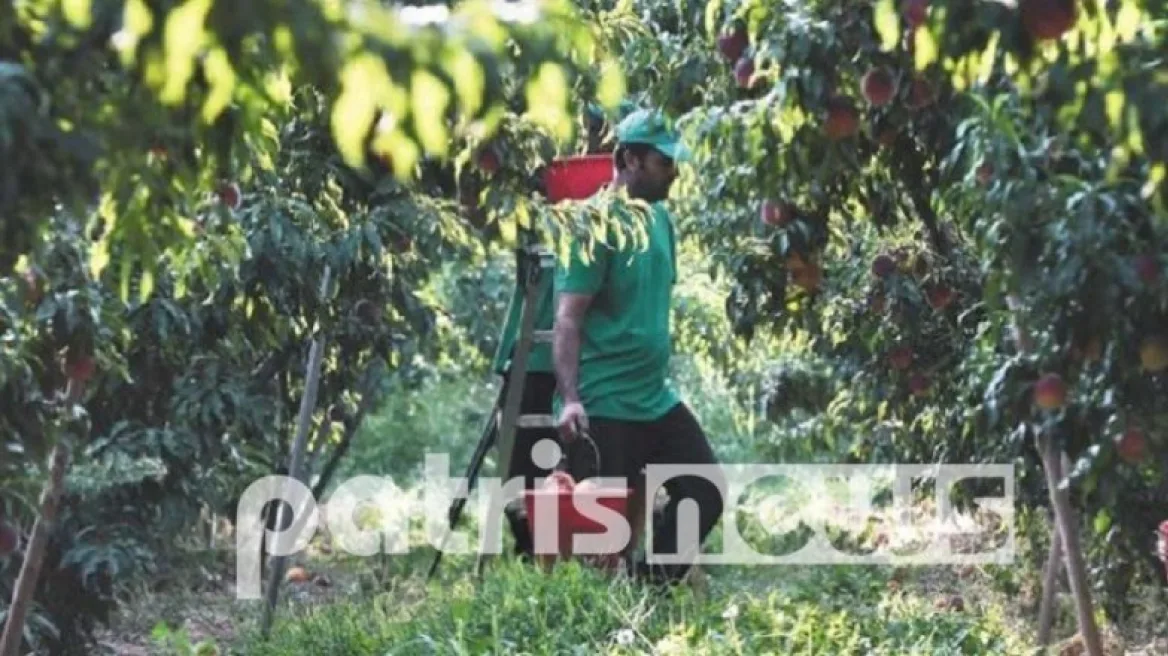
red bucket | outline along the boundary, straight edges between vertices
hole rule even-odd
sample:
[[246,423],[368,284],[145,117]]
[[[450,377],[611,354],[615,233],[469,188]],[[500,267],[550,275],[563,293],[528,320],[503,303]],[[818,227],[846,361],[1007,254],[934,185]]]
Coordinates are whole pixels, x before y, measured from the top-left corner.
[[578,200],[586,199],[599,191],[613,180],[613,163],[611,154],[596,154],[571,157],[553,160],[544,172],[544,185],[549,200],[554,203],[565,199]]
[[[572,557],[574,535],[603,534],[606,529],[604,522],[585,515],[576,505],[586,498],[595,499],[594,503],[618,514],[628,523],[628,503],[633,491],[625,488],[611,488],[593,487],[582,490],[549,489],[527,490],[525,494],[525,505],[528,526],[537,558],[546,565],[559,557]],[[603,539],[611,542],[598,553],[591,548],[579,556],[582,560],[611,569],[620,565],[620,553],[626,546],[626,542],[619,540],[620,535],[610,535]],[[556,553],[548,553],[548,548],[539,536],[541,526],[537,526],[537,512],[556,512],[548,521],[558,522],[553,548]]]

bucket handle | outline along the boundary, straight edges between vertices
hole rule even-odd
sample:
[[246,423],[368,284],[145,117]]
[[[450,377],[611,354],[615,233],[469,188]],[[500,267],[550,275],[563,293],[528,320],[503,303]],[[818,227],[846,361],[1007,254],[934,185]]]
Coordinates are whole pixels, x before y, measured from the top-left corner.
[[595,475],[599,476],[601,470],[600,455],[598,448],[586,429],[581,428],[572,442],[568,444],[568,449],[564,450],[558,463],[555,468],[556,471],[562,471],[568,473],[568,457],[569,451],[574,448],[581,442],[587,443],[593,454],[593,459],[595,466]]

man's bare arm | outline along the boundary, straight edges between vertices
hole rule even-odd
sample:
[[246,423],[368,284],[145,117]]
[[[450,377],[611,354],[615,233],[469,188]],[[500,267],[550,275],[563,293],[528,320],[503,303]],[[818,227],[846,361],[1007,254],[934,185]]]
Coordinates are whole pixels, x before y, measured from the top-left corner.
[[579,357],[581,342],[581,329],[586,312],[592,301],[592,295],[573,293],[561,293],[558,300],[554,326],[553,349],[553,359],[558,388],[565,403],[579,403],[578,382]]

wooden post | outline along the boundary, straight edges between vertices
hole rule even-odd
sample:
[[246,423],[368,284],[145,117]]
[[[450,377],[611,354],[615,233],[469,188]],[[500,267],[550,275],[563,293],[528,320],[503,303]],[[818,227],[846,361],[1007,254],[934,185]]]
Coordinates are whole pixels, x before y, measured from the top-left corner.
[[40,513],[34,524],[21,569],[16,582],[3,633],[0,637],[0,656],[18,656],[23,636],[26,615],[34,594],[42,564],[49,533],[55,521],[60,499],[64,486],[64,478],[70,455],[66,436],[60,434],[52,452],[49,479],[45,484],[40,501]]
[[[312,412],[316,404],[319,382],[324,338],[322,330],[313,338],[306,368],[306,382],[300,403],[297,430],[291,452],[287,476],[299,481]],[[266,640],[269,636],[281,580],[283,576],[286,556],[278,555],[272,557],[269,572],[266,602],[261,624],[261,634]],[[277,527],[284,527],[287,510],[284,505],[280,505],[277,510]],[[330,269],[326,266],[321,286],[321,296],[324,297],[330,278]],[[292,509],[297,512],[303,509]]]
[[1102,645],[1098,629],[1094,619],[1092,602],[1074,513],[1069,500],[1069,491],[1058,486],[1065,475],[1058,454],[1049,435],[1040,434],[1037,439],[1037,445],[1043,461],[1051,501],[1054,508],[1058,533],[1064,546],[1064,556],[1071,590],[1075,604],[1079,629],[1090,656],[1103,656]]
[[1061,533],[1056,529],[1052,534],[1050,547],[1044,569],[1043,583],[1039,613],[1037,641],[1040,648],[1049,645],[1053,621],[1053,609],[1058,578],[1063,558],[1062,551]]
[[[1036,437],[1036,447],[1041,457],[1056,525],[1052,538],[1051,557],[1058,555],[1053,541],[1058,540],[1061,544],[1077,615],[1078,626],[1088,652],[1089,656],[1102,656],[1103,652],[1099,633],[1094,619],[1093,608],[1074,512],[1069,502],[1069,490],[1059,488],[1064,475],[1063,462],[1069,463],[1067,456],[1056,449],[1049,435],[1039,431]],[[1020,299],[1011,294],[1006,297],[1007,305],[1014,314],[1013,329],[1020,349],[1025,353],[1033,349],[1033,342],[1018,320],[1022,306]],[[1054,589],[1057,579],[1057,560],[1049,561],[1044,578],[1043,601],[1048,614],[1052,612]],[[1040,607],[1040,635],[1042,631],[1043,613]],[[1049,622],[1052,618],[1046,616],[1045,621]],[[1046,632],[1049,641],[1049,627]]]

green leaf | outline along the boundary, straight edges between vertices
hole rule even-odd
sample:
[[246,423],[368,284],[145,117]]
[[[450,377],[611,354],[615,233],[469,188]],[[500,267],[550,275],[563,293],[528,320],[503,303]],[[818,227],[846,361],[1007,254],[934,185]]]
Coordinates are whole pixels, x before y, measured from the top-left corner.
[[355,167],[362,167],[365,161],[364,140],[376,113],[375,88],[378,74],[386,75],[383,63],[370,56],[364,55],[355,57],[347,62],[341,73],[343,91],[335,102],[331,117],[333,134],[343,158],[348,165]]
[[536,123],[550,131],[558,139],[564,141],[570,138],[572,130],[572,122],[564,110],[568,103],[568,83],[563,69],[555,63],[545,61],[526,86],[527,116]]
[[455,83],[455,90],[459,104],[466,115],[472,116],[480,110],[485,88],[485,80],[483,68],[467,49],[457,48],[448,52],[444,62],[446,70]]
[[165,74],[161,94],[162,101],[173,106],[184,99],[186,86],[194,72],[195,58],[204,45],[206,35],[205,20],[213,0],[187,0],[183,4],[169,14],[165,27]]
[[894,0],[878,0],[875,7],[875,27],[880,38],[882,51],[890,51],[896,47],[900,36],[900,20],[896,8]]
[[146,303],[154,290],[155,284],[154,272],[151,266],[147,265],[143,270],[139,285],[139,302]]
[[1122,113],[1125,101],[1125,96],[1123,92],[1119,90],[1112,90],[1106,93],[1105,100],[1106,112],[1110,127],[1114,130],[1119,131],[1122,119]]
[[614,62],[609,62],[602,69],[596,92],[598,102],[607,110],[615,110],[626,93],[626,83],[625,78],[619,66]]
[[1142,14],[1140,8],[1134,0],[1124,0],[1119,9],[1116,19],[1115,29],[1120,39],[1125,42],[1134,40],[1142,22]]
[[915,45],[914,62],[916,70],[923,70],[931,64],[936,61],[938,54],[938,47],[935,39],[932,33],[927,29],[921,27],[916,30],[915,35]]
[[226,51],[219,46],[207,53],[204,63],[205,72],[210,88],[202,109],[202,117],[205,122],[212,123],[230,103],[236,82],[236,76],[228,58]]
[[62,0],[62,11],[67,21],[74,27],[81,30],[89,29],[92,21],[90,0]]
[[1105,509],[1097,513],[1094,519],[1094,529],[1097,535],[1101,535],[1105,534],[1112,524],[1112,519],[1109,512]]
[[450,94],[448,90],[437,77],[425,70],[419,69],[414,71],[411,83],[412,110],[415,127],[424,150],[439,157],[445,157],[448,152],[449,136],[446,127],[446,113],[450,100]]

